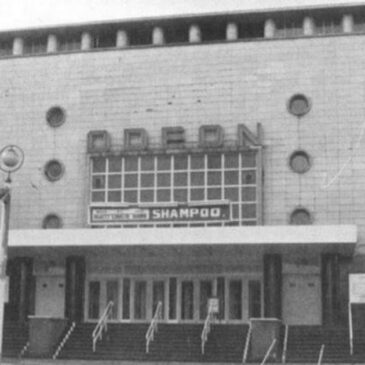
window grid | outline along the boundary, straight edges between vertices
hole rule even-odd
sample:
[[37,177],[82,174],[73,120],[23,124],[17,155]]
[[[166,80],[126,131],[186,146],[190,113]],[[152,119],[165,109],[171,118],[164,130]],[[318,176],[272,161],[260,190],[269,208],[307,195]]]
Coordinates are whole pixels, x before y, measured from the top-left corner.
[[[231,201],[231,217],[230,221],[182,222],[160,222],[156,223],[146,222],[124,222],[119,225],[113,224],[113,227],[126,227],[177,226],[181,227],[215,225],[255,225],[259,222],[258,212],[259,194],[261,190],[257,160],[257,153],[250,152],[246,157],[244,152],[231,152],[210,154],[206,153],[196,154],[154,155],[151,161],[154,167],[142,165],[142,158],[151,158],[151,156],[121,156],[118,169],[114,160],[112,171],[111,158],[116,159],[116,157],[98,157],[92,159],[91,168],[91,204],[96,205],[104,204],[145,205],[159,205],[188,202],[192,204],[202,202],[206,203],[227,200]],[[179,166],[179,158],[186,159],[181,166]],[[230,164],[229,158],[238,160]],[[97,159],[103,168],[97,167]],[[245,156],[249,162],[245,164]],[[116,178],[111,185],[111,179]],[[192,161],[196,159],[194,167]],[[197,162],[200,158],[201,165]]]

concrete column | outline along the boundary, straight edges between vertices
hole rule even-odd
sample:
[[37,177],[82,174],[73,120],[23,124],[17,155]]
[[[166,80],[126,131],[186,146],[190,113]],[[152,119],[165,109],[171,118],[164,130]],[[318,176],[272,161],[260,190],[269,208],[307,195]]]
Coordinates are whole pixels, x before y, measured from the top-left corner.
[[121,48],[127,47],[129,44],[129,40],[127,32],[124,30],[119,30],[117,31],[116,42],[116,47]]
[[303,20],[303,34],[306,36],[311,36],[315,34],[315,24],[313,18],[309,17],[305,17]]
[[13,55],[22,55],[24,50],[24,39],[20,37],[15,37],[13,41]]
[[192,43],[197,43],[201,42],[202,38],[201,35],[201,31],[199,26],[195,24],[192,24],[189,29],[189,42]]
[[228,23],[226,29],[226,39],[229,40],[237,40],[238,38],[238,27],[236,23]]
[[58,45],[57,36],[53,34],[49,34],[48,36],[47,43],[47,53],[52,53],[57,52],[58,48]]
[[344,14],[342,18],[342,27],[343,33],[351,33],[353,32],[354,24],[354,20],[353,15],[349,14]]
[[83,32],[81,36],[81,50],[88,50],[92,48],[92,37],[90,33],[88,32]]
[[163,30],[161,27],[156,27],[153,29],[152,36],[152,41],[153,45],[161,45],[165,43],[164,31]]
[[275,23],[272,19],[268,19],[265,21],[264,32],[264,37],[267,38],[274,38],[275,36],[276,27]]
[[282,258],[280,254],[265,254],[264,257],[264,317],[269,318],[274,318],[281,319],[282,313]]

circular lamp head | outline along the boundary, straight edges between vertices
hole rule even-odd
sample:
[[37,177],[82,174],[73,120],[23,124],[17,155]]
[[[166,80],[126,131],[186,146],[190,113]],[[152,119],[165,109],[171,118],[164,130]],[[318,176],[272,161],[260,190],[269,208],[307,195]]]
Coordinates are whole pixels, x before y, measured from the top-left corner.
[[19,169],[23,163],[24,159],[24,154],[23,152],[18,146],[14,145],[9,145],[5,147],[0,151],[0,169],[8,173],[14,172],[15,171]]

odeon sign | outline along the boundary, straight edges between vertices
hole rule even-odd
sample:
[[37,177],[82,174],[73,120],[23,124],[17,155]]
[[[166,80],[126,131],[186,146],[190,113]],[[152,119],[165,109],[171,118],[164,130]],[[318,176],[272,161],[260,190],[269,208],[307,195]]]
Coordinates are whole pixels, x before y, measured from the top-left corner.
[[90,206],[89,217],[89,224],[95,224],[121,223],[130,222],[168,222],[191,221],[209,221],[230,220],[230,203],[221,203],[223,204],[201,205],[164,206],[132,207]]

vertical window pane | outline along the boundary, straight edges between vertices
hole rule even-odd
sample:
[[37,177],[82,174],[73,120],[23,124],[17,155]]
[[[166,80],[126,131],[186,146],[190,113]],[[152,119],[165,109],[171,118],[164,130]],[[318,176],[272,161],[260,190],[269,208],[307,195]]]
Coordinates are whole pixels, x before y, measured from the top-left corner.
[[169,281],[169,319],[176,319],[176,314],[177,296],[177,282],[176,278],[170,278]]
[[212,297],[212,282],[209,280],[205,280],[200,282],[200,319],[205,319],[207,315],[208,299]]
[[171,177],[170,173],[159,173],[157,176],[157,186],[160,187],[167,187],[171,186]]
[[187,193],[188,193],[187,189],[178,189],[174,190],[174,199],[172,199],[176,202],[186,202],[187,200]]
[[122,314],[123,319],[130,319],[130,279],[126,278],[124,279],[123,280],[123,316]]
[[146,317],[146,282],[144,281],[137,281],[135,282],[134,299],[134,318],[137,319],[145,319]]
[[119,297],[119,284],[117,280],[112,280],[114,281],[107,281],[106,286],[106,294],[107,304],[112,301],[113,302],[113,306],[111,316],[111,318],[116,319],[118,318]]
[[255,184],[256,182],[256,171],[254,170],[247,170],[242,172],[242,183],[243,185],[247,184],[247,185],[251,184]]
[[93,281],[89,282],[89,298],[88,317],[91,319],[97,319],[99,318],[100,306],[100,282],[98,281]]
[[225,159],[224,166],[226,168],[237,168],[238,166],[238,157],[239,155],[235,153],[231,153],[233,154],[226,154],[224,155]]
[[124,176],[124,184],[125,188],[133,188],[137,187],[138,181],[138,175],[136,174],[127,174],[125,175]]
[[181,291],[182,289],[181,298],[181,318],[186,320],[187,319],[193,319],[193,290],[194,286],[192,281],[184,281],[182,282]]
[[223,277],[219,277],[217,280],[217,295],[219,302],[219,308],[218,319],[224,319],[225,313],[225,278]]
[[204,172],[192,172],[191,175],[191,185],[194,186],[203,186],[204,184]]
[[204,189],[191,189],[191,200],[194,201],[203,201],[204,199]]
[[242,154],[242,167],[246,168],[247,167],[255,167],[256,165],[256,152],[252,151],[248,152],[246,152]]
[[162,310],[161,315],[162,313],[162,318],[164,318],[165,298],[165,283],[162,281],[157,281],[153,282],[153,305],[152,312],[154,316],[158,303],[161,302],[162,304]]
[[261,286],[260,281],[256,280],[250,280],[249,283],[249,318],[260,318],[261,316]]
[[103,175],[94,175],[92,179],[92,188],[95,189],[105,189],[105,176]]
[[242,317],[242,284],[241,280],[230,280],[229,285],[229,319],[241,319]]
[[109,160],[109,172],[121,172],[121,158],[119,157],[110,157]]

